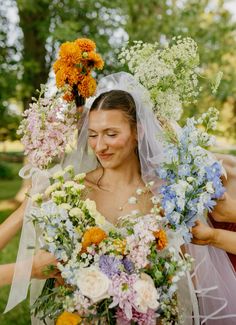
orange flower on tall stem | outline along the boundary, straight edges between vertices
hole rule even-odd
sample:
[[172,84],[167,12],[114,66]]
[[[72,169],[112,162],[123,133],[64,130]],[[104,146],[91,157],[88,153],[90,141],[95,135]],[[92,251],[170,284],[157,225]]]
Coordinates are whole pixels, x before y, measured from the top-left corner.
[[[95,69],[102,69],[104,65],[104,62],[101,57],[96,51],[96,44],[92,40],[84,38],[80,38],[72,42],[66,42],[62,44],[59,50],[59,56],[58,60],[54,63],[53,68],[56,75],[56,86],[66,92],[63,98],[69,102],[75,100],[77,106],[83,105],[86,98],[93,96],[96,90],[96,82],[91,73]],[[64,89],[66,86],[66,90]]]

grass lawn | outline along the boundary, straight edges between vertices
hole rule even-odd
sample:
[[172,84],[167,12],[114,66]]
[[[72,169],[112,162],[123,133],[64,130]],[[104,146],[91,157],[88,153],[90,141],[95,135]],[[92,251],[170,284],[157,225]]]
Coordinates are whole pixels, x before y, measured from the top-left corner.
[[[10,286],[6,286],[0,289],[0,325],[26,325],[30,324],[30,320],[28,304],[28,300],[27,300],[20,304],[13,310],[2,316],[7,300]],[[0,179],[0,200],[12,199],[18,191],[21,185],[21,180],[18,175],[18,171],[23,166],[19,163],[8,163],[12,170],[15,178],[9,180],[3,179],[5,180]],[[20,234],[19,234],[11,240],[11,241],[0,253],[0,264],[15,262]],[[0,223],[4,221],[12,212],[12,210],[5,210],[0,212]]]

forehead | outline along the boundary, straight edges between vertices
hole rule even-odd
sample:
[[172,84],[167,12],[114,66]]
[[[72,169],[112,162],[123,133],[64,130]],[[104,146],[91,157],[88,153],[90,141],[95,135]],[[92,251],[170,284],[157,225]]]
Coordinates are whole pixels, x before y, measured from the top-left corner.
[[130,126],[128,119],[125,114],[120,110],[95,110],[89,113],[89,129],[98,130],[100,130],[110,128],[119,128],[121,129],[125,127]]

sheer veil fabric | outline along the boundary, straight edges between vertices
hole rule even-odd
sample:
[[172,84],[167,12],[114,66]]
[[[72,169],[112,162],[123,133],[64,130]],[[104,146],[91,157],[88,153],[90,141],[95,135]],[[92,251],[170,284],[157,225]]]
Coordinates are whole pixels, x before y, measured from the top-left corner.
[[[217,311],[216,315],[212,316],[212,323],[217,318],[224,316],[226,310],[230,315],[231,322],[227,323],[225,318],[222,323],[219,322],[214,324],[234,324],[234,319],[236,325],[236,308],[232,305],[236,300],[236,285],[235,276],[232,271],[227,255],[222,251],[209,247],[197,247],[193,245],[189,245],[189,251],[196,259],[196,264],[194,278],[188,273],[179,283],[178,299],[184,320],[184,325],[213,324],[209,322],[207,318]],[[105,77],[100,80],[95,97],[86,102],[86,106],[81,119],[81,127],[78,138],[77,149],[67,156],[62,165],[74,165],[76,172],[88,172],[96,168],[98,164],[96,157],[87,145],[89,109],[94,99],[102,93],[113,89],[124,90],[130,93],[135,101],[136,107],[138,138],[138,149],[141,167],[141,172],[144,182],[155,181],[154,194],[158,194],[159,181],[156,172],[157,167],[163,158],[163,149],[161,143],[158,138],[163,132],[161,127],[153,113],[148,91],[140,84],[136,80],[132,75],[124,72],[120,72]],[[29,253],[27,249],[29,237],[31,246],[38,246],[38,239],[32,224],[24,222],[14,278],[7,306],[5,311],[9,310],[26,298],[28,288],[30,281],[30,273],[32,265],[33,249]],[[34,177],[32,192],[37,192],[41,183],[46,184],[52,171],[49,171],[44,174],[38,170],[33,173],[31,169],[30,175]],[[33,284],[31,288],[31,303],[38,297],[43,283],[39,280],[32,280]],[[182,237],[177,233],[171,244],[177,248],[180,255],[181,251],[180,247],[183,243]],[[21,267],[22,263],[27,263],[27,275],[22,277],[22,272]],[[196,294],[201,297],[200,304],[202,315],[199,316],[198,304]],[[32,325],[40,325],[44,323],[32,318]],[[227,305],[224,310],[220,311],[219,301]],[[211,294],[209,288],[209,282],[214,289]],[[226,279],[223,275],[223,272],[227,272],[225,276],[230,276]],[[218,270],[219,264],[222,267]],[[61,167],[57,165],[57,170]],[[232,322],[232,314],[234,318]]]

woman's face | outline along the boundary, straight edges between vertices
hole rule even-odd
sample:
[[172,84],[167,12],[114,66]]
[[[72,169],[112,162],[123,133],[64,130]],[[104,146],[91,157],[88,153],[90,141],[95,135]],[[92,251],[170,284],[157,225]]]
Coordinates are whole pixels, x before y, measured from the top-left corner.
[[116,168],[123,164],[129,159],[135,155],[135,148],[137,145],[136,134],[136,130],[132,128],[128,119],[124,113],[120,110],[117,109],[113,110],[97,110],[90,112],[88,130],[89,144],[95,153],[102,166],[105,168]]

